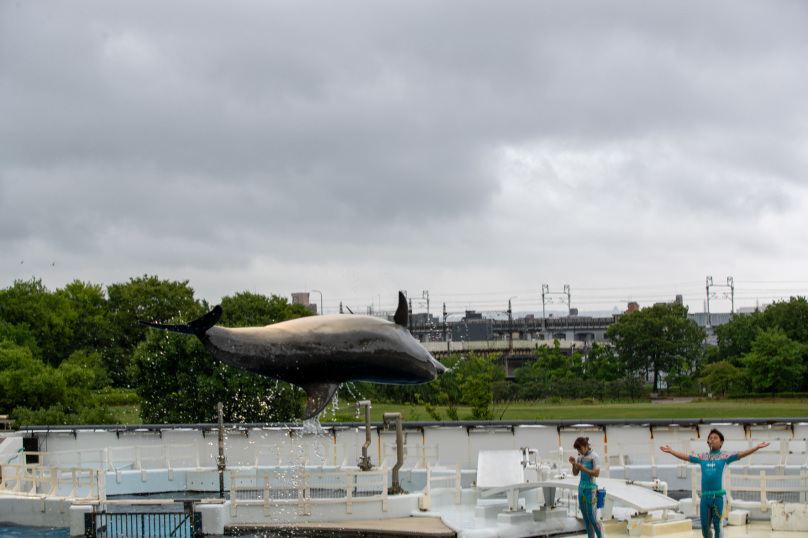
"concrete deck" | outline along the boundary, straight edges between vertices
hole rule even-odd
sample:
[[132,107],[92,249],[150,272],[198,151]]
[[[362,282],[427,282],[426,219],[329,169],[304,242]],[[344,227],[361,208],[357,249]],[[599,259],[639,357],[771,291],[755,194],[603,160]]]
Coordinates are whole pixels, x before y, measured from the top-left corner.
[[264,532],[271,532],[283,535],[287,532],[291,535],[348,537],[349,536],[378,537],[407,536],[421,536],[455,538],[457,534],[443,523],[439,517],[408,517],[391,519],[352,521],[333,523],[304,523],[292,525],[248,525],[226,526],[225,535],[253,535]]

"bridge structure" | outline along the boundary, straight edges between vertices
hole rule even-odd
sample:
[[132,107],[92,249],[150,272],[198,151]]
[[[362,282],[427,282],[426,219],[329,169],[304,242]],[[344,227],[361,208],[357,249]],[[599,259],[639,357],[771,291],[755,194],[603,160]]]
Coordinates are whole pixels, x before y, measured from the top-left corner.
[[411,322],[409,326],[410,331],[434,357],[440,360],[452,354],[474,353],[481,354],[500,354],[494,361],[504,369],[507,378],[513,378],[516,369],[535,361],[535,351],[543,345],[554,346],[554,341],[558,341],[561,352],[569,356],[576,351],[585,352],[594,343],[607,343],[606,330],[614,322],[614,318],[570,317],[559,318],[517,319],[509,320],[475,319],[450,322]]
[[[616,319],[612,317],[571,317],[502,320],[488,319],[477,319],[447,322],[411,322],[409,328],[412,335],[422,343],[433,342],[460,342],[482,341],[503,344],[510,350],[510,342],[526,341],[541,344],[556,340],[584,344],[607,341],[606,330]],[[487,334],[487,338],[465,338],[462,336],[482,332]]]

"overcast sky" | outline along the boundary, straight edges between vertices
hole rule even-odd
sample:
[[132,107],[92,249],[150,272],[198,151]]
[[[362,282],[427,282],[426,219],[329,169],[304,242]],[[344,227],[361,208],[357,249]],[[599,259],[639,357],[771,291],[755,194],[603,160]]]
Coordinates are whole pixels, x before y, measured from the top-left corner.
[[242,290],[290,298],[292,292],[320,290],[326,313],[336,313],[340,301],[358,313],[370,306],[393,309],[397,290],[407,290],[416,311],[425,311],[424,290],[428,290],[431,310],[506,309],[542,311],[541,287],[548,285],[547,310],[560,308],[568,284],[573,308],[622,311],[630,299],[644,306],[682,294],[693,312],[704,310],[707,276],[713,276],[711,312],[729,311],[727,277],[733,277],[736,308],[808,292],[808,5],[801,1],[652,2],[640,1],[234,1],[0,1],[0,289],[35,276],[53,291],[76,279],[106,286],[146,274],[189,282],[197,297],[213,303]]

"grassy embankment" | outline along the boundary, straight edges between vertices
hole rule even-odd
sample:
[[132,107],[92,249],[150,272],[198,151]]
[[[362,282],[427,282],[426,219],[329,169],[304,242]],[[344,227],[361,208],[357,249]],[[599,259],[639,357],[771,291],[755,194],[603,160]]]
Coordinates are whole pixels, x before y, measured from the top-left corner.
[[[713,400],[695,399],[691,401],[672,400],[667,403],[652,403],[648,401],[629,403],[584,403],[576,401],[566,401],[559,403],[541,402],[517,403],[509,405],[494,405],[493,410],[494,420],[533,420],[584,419],[589,420],[612,419],[692,419],[790,417],[808,417],[808,399],[782,399],[763,398],[736,400]],[[402,412],[406,421],[434,421],[423,406],[418,406],[378,403],[371,406],[371,421],[382,422],[382,414],[388,412]],[[111,407],[123,424],[141,424],[138,405]],[[347,416],[354,416],[354,408],[342,401],[336,420],[341,420]],[[323,423],[332,421],[334,415],[329,407],[320,418]],[[470,415],[470,408],[460,407],[457,412],[461,420]],[[442,420],[449,421],[445,407],[437,407]]]
[[[566,401],[559,404],[538,402],[510,404],[510,406],[496,405],[492,409],[495,420],[530,420],[585,419],[589,420],[610,419],[636,419],[749,418],[776,417],[808,417],[808,399],[768,399],[712,400],[695,399],[689,402],[674,400],[669,403],[652,403],[648,401],[629,403],[583,403],[572,401]],[[433,420],[422,406],[412,406],[388,404],[373,404],[371,410],[371,420],[381,422],[383,412],[402,412],[406,421],[429,421]],[[470,415],[470,408],[458,408],[459,418]],[[438,408],[443,421],[448,420],[445,408]]]

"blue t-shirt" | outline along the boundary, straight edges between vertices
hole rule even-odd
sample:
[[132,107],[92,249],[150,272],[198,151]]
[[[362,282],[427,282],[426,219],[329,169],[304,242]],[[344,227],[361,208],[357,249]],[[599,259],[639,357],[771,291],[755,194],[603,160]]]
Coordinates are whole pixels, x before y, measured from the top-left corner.
[[738,454],[723,452],[719,450],[700,454],[693,454],[689,455],[689,462],[700,464],[702,475],[702,496],[706,493],[723,494],[724,488],[724,473],[727,465],[738,460]]
[[[587,469],[594,470],[599,468],[599,457],[592,449],[585,455],[578,454],[577,462]],[[580,477],[579,488],[596,488],[595,478],[580,470]]]

